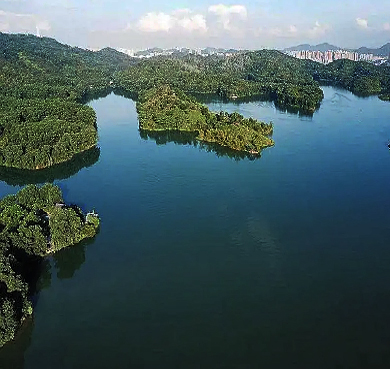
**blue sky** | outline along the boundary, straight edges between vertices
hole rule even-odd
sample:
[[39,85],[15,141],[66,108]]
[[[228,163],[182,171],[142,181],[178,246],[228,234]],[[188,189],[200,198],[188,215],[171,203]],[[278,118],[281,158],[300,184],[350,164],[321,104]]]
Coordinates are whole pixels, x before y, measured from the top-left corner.
[[40,34],[53,37],[63,42],[82,47],[99,48],[107,46],[138,49],[156,46],[163,47],[200,47],[211,46],[256,49],[265,47],[270,48],[281,48],[301,43],[317,44],[323,42],[329,42],[342,47],[379,46],[390,41],[390,0],[329,0],[325,1],[293,0],[212,1],[202,0],[193,1],[185,0],[162,1],[148,0],[0,0],[0,32],[23,32],[36,33],[38,28]]

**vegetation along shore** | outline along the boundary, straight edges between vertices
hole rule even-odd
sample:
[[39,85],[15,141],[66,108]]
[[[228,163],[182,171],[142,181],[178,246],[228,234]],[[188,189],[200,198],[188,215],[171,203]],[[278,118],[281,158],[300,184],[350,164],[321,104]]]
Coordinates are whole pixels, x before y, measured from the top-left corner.
[[[141,100],[148,90],[168,86],[187,103],[191,101],[182,95],[211,96],[234,100],[257,99],[274,101],[279,108],[312,115],[319,107],[324,95],[319,84],[324,83],[346,88],[358,95],[378,94],[382,100],[388,100],[390,92],[390,68],[385,66],[375,66],[362,61],[338,60],[327,65],[305,60],[296,59],[274,50],[246,51],[229,57],[180,54],[143,60],[132,58],[113,49],[107,48],[96,52],[68,46],[49,38],[41,38],[30,35],[0,33],[0,166],[34,170],[46,168],[70,160],[77,154],[95,147],[98,141],[96,118],[94,111],[83,103],[96,96],[101,96],[112,91]],[[259,132],[266,136],[268,128],[256,131],[252,122],[236,117],[230,117],[200,112],[202,116],[202,129],[198,131],[198,139],[224,145],[236,150],[254,151],[271,145],[271,139],[260,138]],[[146,129],[144,116],[140,116],[140,128]],[[229,138],[218,137],[223,131]],[[153,106],[143,103],[143,115],[147,106]],[[258,136],[256,140],[253,134],[255,130]],[[215,126],[214,118],[218,121],[218,127]],[[238,124],[224,124],[229,122]]]
[[94,237],[98,231],[100,222],[99,217],[93,213],[84,214],[80,208],[75,205],[66,205],[63,200],[61,191],[58,187],[51,184],[47,184],[40,187],[29,185],[20,190],[16,195],[9,195],[0,200],[0,346],[13,339],[17,330],[26,317],[30,316],[34,310],[30,299],[34,292],[43,258],[66,247],[74,245],[85,239]]

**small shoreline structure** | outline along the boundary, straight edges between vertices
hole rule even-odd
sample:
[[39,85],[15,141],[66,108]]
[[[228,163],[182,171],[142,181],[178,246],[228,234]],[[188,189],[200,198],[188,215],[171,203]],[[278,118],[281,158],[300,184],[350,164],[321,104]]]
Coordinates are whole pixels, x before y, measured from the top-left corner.
[[44,258],[62,249],[77,244],[83,240],[95,237],[100,227],[100,220],[98,214],[93,211],[85,215],[77,205],[67,205],[63,200],[61,191],[56,185],[46,184],[40,187],[29,185],[20,190],[17,194],[4,197],[0,201],[0,347],[12,340],[24,320],[33,313],[33,309],[30,297],[35,288],[36,280],[31,280],[32,270],[39,270]]

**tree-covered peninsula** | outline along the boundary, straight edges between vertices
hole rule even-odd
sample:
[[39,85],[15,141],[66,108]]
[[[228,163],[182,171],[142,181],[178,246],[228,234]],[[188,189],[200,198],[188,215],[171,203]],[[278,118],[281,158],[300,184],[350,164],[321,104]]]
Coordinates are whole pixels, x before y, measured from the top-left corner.
[[32,305],[30,297],[34,290],[36,281],[36,275],[44,257],[61,249],[78,243],[83,239],[95,237],[99,227],[99,218],[94,214],[89,213],[85,216],[79,207],[73,205],[69,206],[64,204],[61,192],[57,186],[47,184],[41,187],[33,185],[26,186],[15,195],[9,195],[0,200],[0,347],[14,338],[15,333],[25,318],[32,314]]
[[274,141],[269,137],[273,132],[273,127],[272,123],[263,123],[251,118],[246,119],[241,115],[237,113],[228,114],[224,112],[216,113],[210,112],[207,107],[199,103],[179,90],[175,90],[167,86],[161,86],[149,90],[141,94],[137,103],[137,110],[139,117],[139,125],[141,130],[146,131],[178,131],[195,133],[198,139],[202,141],[228,147],[234,150],[255,154],[259,154],[262,149],[274,145]]
[[317,82],[323,84],[327,84],[339,87],[344,88],[359,96],[378,95],[380,98],[385,95],[390,93],[390,67],[385,65],[377,66],[364,61],[353,61],[345,59],[341,59],[326,65],[321,64],[310,61],[306,61],[306,68]]
[[130,67],[132,59],[112,49],[107,49],[96,52],[89,51],[61,44],[52,39],[19,34],[15,35],[0,33],[0,166],[27,169],[43,169],[70,160],[77,154],[96,146],[97,140],[96,115],[92,108],[84,105],[85,101],[96,94],[111,88],[113,75],[118,69]]
[[136,96],[144,90],[163,85],[168,85],[175,89],[179,89],[186,93],[197,95],[215,95],[221,98],[239,100],[248,98],[274,101],[279,107],[304,113],[312,113],[318,108],[323,97],[323,93],[318,84],[306,69],[305,64],[301,61],[274,50],[262,50],[251,52],[245,52],[229,57],[184,55],[179,57],[163,57],[142,61],[123,71],[118,71],[115,76],[115,84]]
[[94,147],[97,142],[96,115],[92,108],[69,101],[57,98],[49,99],[20,99],[12,97],[0,98],[0,105],[8,109],[0,108],[0,166],[28,169],[41,169],[70,160],[75,154],[83,152]]
[[[243,51],[228,57],[180,54],[143,60],[133,58],[109,48],[94,52],[64,45],[50,38],[41,38],[30,35],[0,33],[0,166],[33,170],[45,168],[71,160],[74,156],[96,146],[98,137],[95,114],[91,108],[84,105],[91,98],[113,92],[137,99],[150,89],[166,86],[193,96],[217,96],[223,99],[234,100],[254,99],[274,101],[277,108],[311,115],[320,105],[324,95],[319,84],[330,84],[340,86],[360,95],[378,94],[382,100],[390,100],[390,67],[372,65],[368,63],[341,60],[325,65],[310,61],[296,59],[275,50]],[[214,140],[216,133],[209,129],[203,140]]]

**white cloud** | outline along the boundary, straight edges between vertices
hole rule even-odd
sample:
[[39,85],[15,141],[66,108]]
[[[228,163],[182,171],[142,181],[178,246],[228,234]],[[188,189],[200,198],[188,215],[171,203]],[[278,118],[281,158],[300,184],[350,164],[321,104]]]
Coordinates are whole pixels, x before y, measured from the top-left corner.
[[365,19],[360,18],[356,18],[356,22],[358,26],[364,29],[368,29],[368,21]]
[[233,28],[231,24],[233,19],[246,20],[248,15],[246,7],[242,5],[233,5],[229,6],[222,4],[213,5],[208,8],[208,12],[217,16],[224,29],[229,30]]
[[325,24],[321,24],[317,21],[316,20],[314,27],[311,28],[308,33],[310,37],[315,38],[322,36],[330,29],[330,26],[329,26]]
[[[189,9],[180,9],[168,14],[162,12],[158,13],[153,12],[147,14],[140,18],[136,25],[136,29],[145,32],[167,32],[173,30],[184,30],[189,32],[198,31],[203,32],[207,31],[207,26],[205,17],[201,14],[193,14]],[[134,28],[130,26],[127,28]]]
[[297,27],[294,25],[290,25],[289,29],[289,33],[292,34],[296,34],[298,31]]
[[222,16],[233,14],[237,14],[241,16],[244,20],[247,16],[247,10],[245,6],[241,5],[236,5],[228,6],[223,4],[219,4],[217,5],[213,5],[208,8],[208,11],[219,15]]
[[15,13],[0,10],[0,27],[2,31],[17,32],[28,32],[35,33],[38,28],[42,31],[49,31],[51,28],[50,23],[46,20],[35,14],[31,14]]
[[174,20],[172,16],[161,12],[162,13],[148,13],[139,20],[137,24],[138,29],[145,32],[170,31],[174,24]]
[[387,31],[390,31],[390,23],[384,23],[383,25],[383,29]]
[[181,19],[178,20],[178,25],[185,29],[189,31],[197,31],[195,30],[203,31],[207,31],[207,27],[206,20],[204,16],[200,14],[196,14],[194,15],[189,17],[185,17]]

